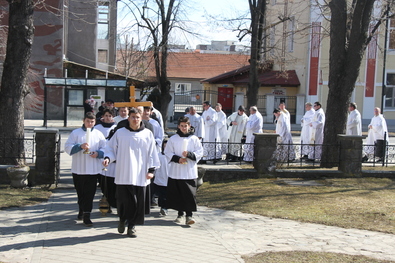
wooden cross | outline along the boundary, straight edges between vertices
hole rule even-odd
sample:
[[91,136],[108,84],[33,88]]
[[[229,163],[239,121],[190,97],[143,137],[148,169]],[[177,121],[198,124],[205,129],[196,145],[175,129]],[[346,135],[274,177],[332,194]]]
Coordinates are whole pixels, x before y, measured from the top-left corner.
[[135,99],[135,88],[134,86],[130,86],[130,96],[129,98],[130,102],[115,102],[114,105],[116,107],[135,107],[140,106],[147,107],[151,107],[151,102],[136,102]]

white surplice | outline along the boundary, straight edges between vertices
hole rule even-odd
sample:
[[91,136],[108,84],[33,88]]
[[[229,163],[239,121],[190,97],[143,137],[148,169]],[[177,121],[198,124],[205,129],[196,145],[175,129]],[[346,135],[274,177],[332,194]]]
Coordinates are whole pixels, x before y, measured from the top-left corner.
[[325,114],[322,108],[321,108],[317,110],[316,110],[312,123],[311,135],[310,139],[310,143],[317,145],[314,147],[310,147],[310,151],[308,157],[310,159],[321,159],[322,150],[322,146],[324,135],[325,118]]
[[301,124],[302,128],[301,133],[301,144],[305,144],[303,145],[302,146],[302,155],[308,155],[309,153],[309,146],[308,146],[311,142],[311,137],[312,129],[314,128],[310,127],[311,122],[312,123],[315,113],[314,109],[309,109],[311,110],[306,111],[304,115],[301,120]]
[[356,109],[349,113],[347,120],[346,131],[346,135],[357,135],[361,136],[362,134],[362,125],[361,116],[360,112]]
[[116,161],[115,178],[115,183],[118,185],[123,185],[146,186],[151,182],[146,177],[149,168],[156,168],[160,167],[160,164],[156,147],[156,143],[153,135],[151,131],[147,129],[145,129],[138,131],[132,131],[127,128],[122,128],[117,131],[109,141],[105,150],[105,156],[109,157],[111,162]]
[[[251,114],[247,123],[246,124],[246,143],[252,143],[253,145],[255,137],[253,133],[262,133],[263,123],[263,118],[261,114],[260,114],[258,110],[255,114]],[[249,144],[250,145],[246,145],[245,150],[244,161],[248,161],[249,162],[253,161],[254,153],[254,146]]]
[[275,155],[276,159],[279,160],[283,161],[290,160],[294,160],[295,158],[295,149],[294,151],[292,136],[290,132],[290,128],[289,127],[290,123],[288,119],[288,115],[287,115],[282,112],[278,118],[277,120],[276,127],[276,133],[280,135],[278,138],[278,146]]

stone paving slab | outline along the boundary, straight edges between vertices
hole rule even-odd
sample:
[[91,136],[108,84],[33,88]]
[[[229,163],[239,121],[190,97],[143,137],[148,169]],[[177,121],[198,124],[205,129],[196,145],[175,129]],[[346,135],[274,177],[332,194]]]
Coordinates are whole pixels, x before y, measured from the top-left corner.
[[[93,210],[92,217],[95,227],[89,228],[84,226],[81,221],[75,221],[77,210],[75,190],[68,188],[56,189],[49,202],[27,207],[8,209],[0,212],[0,262],[148,262],[243,262],[241,256],[270,251],[320,251],[358,255],[364,255],[378,259],[395,260],[395,235],[355,229],[346,229],[316,224],[302,223],[290,220],[276,219],[244,213],[199,207],[195,216],[197,223],[191,226],[173,223],[177,215],[176,211],[170,211],[167,217],[159,217],[159,208],[154,208],[151,215],[147,216],[145,225],[136,227],[138,236],[134,238],[119,234],[117,230],[118,219],[115,215],[101,216],[97,208]],[[94,208],[98,207],[99,194],[95,199]]]

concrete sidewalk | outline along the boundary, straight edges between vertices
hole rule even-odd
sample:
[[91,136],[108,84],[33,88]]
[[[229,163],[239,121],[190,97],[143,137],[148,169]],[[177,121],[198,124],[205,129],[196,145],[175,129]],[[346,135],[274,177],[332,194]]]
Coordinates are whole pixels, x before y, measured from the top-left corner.
[[276,219],[250,214],[203,207],[198,207],[198,212],[193,213],[197,223],[191,226],[172,222],[178,214],[170,209],[168,217],[160,217],[158,208],[154,208],[151,214],[147,216],[145,226],[136,226],[138,238],[131,238],[124,234],[117,233],[118,218],[114,213],[103,218],[97,209],[101,191],[97,191],[92,214],[93,227],[89,228],[84,226],[81,221],[75,221],[78,209],[76,192],[73,187],[70,171],[71,157],[65,153],[61,153],[61,182],[48,202],[26,207],[9,209],[0,211],[0,262],[124,262],[244,262],[241,256],[270,251],[313,251],[343,253],[355,255],[364,255],[378,259],[395,260],[395,235],[362,230],[341,228],[315,224],[302,223],[290,220]]
[[71,187],[71,176],[65,176],[60,186],[47,203],[21,208],[16,208],[0,211],[0,262],[154,262],[244,262],[241,256],[270,251],[290,251],[294,250],[328,252],[363,255],[379,259],[395,260],[395,235],[376,232],[327,226],[266,217],[232,211],[199,207],[195,215],[197,223],[191,226],[181,225],[172,222],[176,217],[176,211],[171,211],[167,217],[160,217],[157,207],[146,219],[145,225],[136,227],[138,236],[134,239],[117,233],[117,217],[113,215],[102,217],[97,208],[100,195],[96,195],[92,219],[94,226],[90,228],[84,226],[80,221],[76,221],[77,208],[75,191]]

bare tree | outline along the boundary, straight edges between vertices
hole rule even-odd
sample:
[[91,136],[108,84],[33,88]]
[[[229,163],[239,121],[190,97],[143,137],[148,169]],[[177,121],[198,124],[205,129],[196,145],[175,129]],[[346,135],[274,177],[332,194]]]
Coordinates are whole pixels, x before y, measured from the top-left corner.
[[135,1],[129,1],[128,3],[130,11],[137,21],[136,26],[148,33],[150,46],[149,49],[152,53],[155,70],[156,79],[161,94],[160,99],[160,106],[159,110],[166,121],[169,104],[172,98],[170,94],[171,85],[167,75],[167,68],[168,48],[170,35],[172,31],[177,30],[185,31],[190,33],[182,24],[179,18],[184,1],[180,0],[146,0],[140,5]]
[[[353,0],[352,2],[345,0],[333,0],[328,3],[330,10],[330,30],[329,79],[328,84],[329,90],[327,103],[325,129],[324,130],[324,149],[321,162],[321,167],[333,167],[338,157],[336,150],[333,146],[337,144],[337,134],[344,134],[347,118],[347,106],[350,100],[360,70],[361,62],[365,52],[367,45],[383,19],[388,17],[387,8],[383,8],[381,17],[378,21],[374,21],[372,14],[376,0]],[[377,24],[373,28],[373,32],[369,32],[369,26],[373,23]]]
[[[13,137],[23,141],[24,135],[24,99],[28,92],[28,87],[26,83],[26,78],[30,59],[34,33],[33,16],[34,5],[33,0],[18,1],[12,0],[8,0],[9,6],[9,21],[7,45],[0,90],[0,139],[9,137]],[[5,156],[1,156],[0,163],[5,164],[24,164],[24,148],[23,143],[10,144],[5,140],[8,145],[1,146],[13,150],[13,158],[5,158]]]
[[248,107],[252,106],[257,104],[257,97],[260,84],[258,79],[261,62],[262,46],[263,41],[264,27],[266,7],[266,0],[249,0],[249,4],[251,19],[251,23],[250,27],[251,31],[251,47],[250,64],[250,68],[249,81],[247,91],[247,103]]

